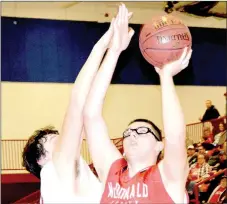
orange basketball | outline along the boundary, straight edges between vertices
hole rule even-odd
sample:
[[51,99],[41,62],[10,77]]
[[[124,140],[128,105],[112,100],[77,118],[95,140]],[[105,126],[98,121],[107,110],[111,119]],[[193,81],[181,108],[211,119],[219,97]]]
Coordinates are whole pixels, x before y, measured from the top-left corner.
[[190,50],[192,43],[192,38],[189,30],[187,26],[180,20],[174,17],[169,15],[164,15],[166,16],[162,16],[154,18],[148,23],[142,26],[139,38],[139,45],[141,52],[143,56],[148,62],[154,66],[161,68],[165,64],[179,59],[185,47],[188,47],[188,51]]

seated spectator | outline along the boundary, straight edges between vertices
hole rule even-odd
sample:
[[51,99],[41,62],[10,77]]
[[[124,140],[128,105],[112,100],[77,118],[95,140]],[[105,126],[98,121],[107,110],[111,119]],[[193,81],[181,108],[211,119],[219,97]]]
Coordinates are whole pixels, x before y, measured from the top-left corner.
[[193,143],[194,143],[192,139],[191,140],[188,132],[186,132],[186,147],[191,146],[189,145],[193,145]]
[[205,149],[206,155],[208,158],[213,155],[213,153],[215,150],[215,146],[211,143],[212,144],[208,143],[202,143],[201,146]]
[[188,192],[191,196],[193,193],[193,191],[195,184],[200,182],[204,179],[208,178],[210,175],[211,169],[209,165],[206,161],[205,159],[205,155],[203,154],[198,154],[197,162],[190,167],[189,175],[188,177],[189,183],[187,187]]
[[211,127],[204,127],[203,131],[202,142],[205,143],[209,143],[209,144],[213,142],[213,134],[210,128]]
[[[225,169],[226,169],[227,160],[226,157],[226,153],[223,151],[222,150],[219,154],[219,162],[213,167],[212,172],[216,173],[221,171]],[[219,184],[222,177],[223,175],[224,177],[224,173],[223,173],[219,175],[214,179],[210,181],[210,185],[207,192],[209,194],[211,194],[217,185]]]
[[223,123],[226,128],[226,117],[218,117],[220,118],[211,121],[211,122],[213,129],[212,131],[214,135],[218,134],[220,132],[219,128],[219,124],[222,123]]
[[223,151],[222,150],[219,154],[219,164],[216,169],[218,171],[222,170],[226,168],[227,168],[226,164],[227,166],[227,156],[225,152]]
[[197,149],[199,154],[204,154],[208,162],[210,155],[211,157],[214,151],[214,145],[206,143],[200,143],[199,145],[198,143]]
[[219,133],[214,136],[214,140],[213,144],[216,145],[223,145],[226,140],[226,128],[225,128],[223,123],[220,123],[219,126]]
[[198,149],[198,153],[201,154],[202,154],[206,155],[207,153],[207,152],[202,144],[199,144],[197,148]]
[[220,146],[216,146],[215,148],[215,145],[212,151],[211,149],[212,153],[209,157],[208,162],[209,165],[213,167],[214,166],[218,164],[219,162],[219,156],[220,150]]
[[227,184],[226,180],[227,176],[222,176],[222,178],[219,185],[214,189],[208,200],[208,203],[227,203],[223,201],[227,200],[226,199],[226,190]]
[[193,145],[189,145],[187,149],[187,153],[188,155],[187,160],[188,158],[189,167],[196,162],[197,162],[197,154]]

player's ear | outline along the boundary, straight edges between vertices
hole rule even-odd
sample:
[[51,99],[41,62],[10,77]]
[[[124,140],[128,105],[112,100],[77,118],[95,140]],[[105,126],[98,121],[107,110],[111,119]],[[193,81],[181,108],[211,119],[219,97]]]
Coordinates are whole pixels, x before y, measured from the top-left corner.
[[158,141],[155,146],[155,148],[157,155],[158,157],[158,155],[164,148],[164,143],[160,141]]

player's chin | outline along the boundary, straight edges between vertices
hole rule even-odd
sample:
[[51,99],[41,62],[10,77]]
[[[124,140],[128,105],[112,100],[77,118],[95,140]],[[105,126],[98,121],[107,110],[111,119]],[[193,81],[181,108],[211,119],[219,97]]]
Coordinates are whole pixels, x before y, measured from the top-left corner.
[[131,149],[127,151],[126,150],[125,155],[127,158],[132,157],[136,157],[138,153],[136,150]]
[[125,152],[126,157],[129,158],[139,158],[144,155],[144,153],[135,148],[130,149],[129,151]]

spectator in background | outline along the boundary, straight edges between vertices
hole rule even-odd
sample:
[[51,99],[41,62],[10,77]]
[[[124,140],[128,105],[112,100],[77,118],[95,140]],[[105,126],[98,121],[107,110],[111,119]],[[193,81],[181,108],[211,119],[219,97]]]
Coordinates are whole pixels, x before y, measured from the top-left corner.
[[219,162],[219,156],[220,150],[220,146],[216,146],[215,148],[215,145],[211,151],[210,150],[211,153],[208,160],[208,163],[210,166],[214,166],[218,164]]
[[219,130],[220,132],[214,136],[214,140],[213,144],[216,145],[223,145],[226,140],[226,128],[225,128],[223,123],[220,123],[219,126]]
[[189,145],[187,149],[187,153],[188,155],[187,160],[188,158],[189,167],[196,162],[197,162],[197,154],[195,150],[195,147],[193,145]]
[[190,139],[188,131],[186,133],[186,147],[188,147],[194,144],[193,140],[191,139]]
[[199,119],[202,123],[203,122],[207,121],[218,118],[219,117],[220,117],[219,111],[216,109],[214,105],[212,105],[212,101],[211,100],[207,100],[206,102],[206,106],[207,108],[202,118],[201,116]]
[[217,167],[217,171],[223,170],[223,169],[227,168],[227,156],[225,152],[223,151],[222,150],[219,154],[219,165]]
[[[212,172],[215,173],[219,172],[227,168],[226,164],[227,165],[226,153],[224,151],[220,151],[218,155],[218,161],[215,166],[212,167]],[[214,179],[218,180],[218,182],[220,181],[220,177],[225,174],[222,174],[218,176]]]
[[190,182],[189,183],[187,187],[188,192],[191,196],[193,193],[193,191],[195,184],[200,182],[204,179],[208,178],[210,175],[211,169],[209,165],[206,161],[205,156],[204,154],[198,154],[197,158],[197,162],[190,167],[189,175],[188,178]]
[[[219,154],[219,162],[213,167],[212,172],[216,173],[221,171],[227,168],[227,160],[226,153],[223,151],[222,150]],[[212,180],[210,182],[210,186],[208,187],[207,194],[209,194],[209,196],[220,182],[222,178],[225,174],[223,173],[219,175]]]
[[222,178],[219,185],[215,188],[209,198],[208,203],[226,203],[226,194],[227,180],[227,176],[222,176]]
[[197,153],[202,154],[206,155],[207,153],[205,149],[202,145],[198,145],[198,149],[197,147],[198,151],[199,152]]
[[203,131],[202,142],[203,143],[207,143],[211,144],[213,141],[213,134],[210,128],[211,127],[204,127]]

